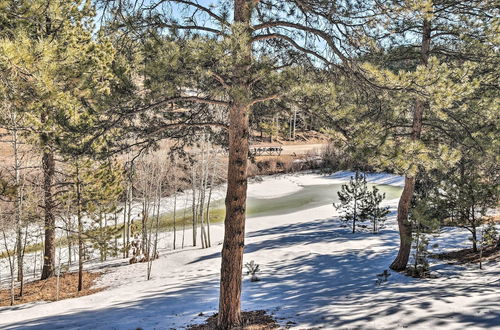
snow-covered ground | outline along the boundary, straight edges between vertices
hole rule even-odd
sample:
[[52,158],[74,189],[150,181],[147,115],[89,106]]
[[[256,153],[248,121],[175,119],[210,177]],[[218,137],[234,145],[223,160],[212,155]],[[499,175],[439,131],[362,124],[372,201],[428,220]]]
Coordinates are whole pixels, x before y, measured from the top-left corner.
[[[474,266],[469,267],[443,264],[432,264],[439,275],[437,279],[419,280],[392,273],[387,282],[377,287],[376,275],[386,269],[397,253],[399,239],[394,218],[397,199],[386,201],[392,210],[388,228],[378,235],[367,233],[350,234],[348,229],[340,227],[333,207],[329,204],[285,214],[251,218],[247,220],[245,262],[253,260],[261,266],[260,282],[250,282],[246,276],[243,285],[243,310],[264,309],[276,316],[284,326],[289,320],[291,328],[304,329],[316,328],[333,329],[372,328],[459,329],[500,328],[500,265],[489,263],[482,272]],[[180,329],[187,325],[203,321],[207,316],[217,311],[222,224],[212,227],[213,246],[207,249],[193,248],[171,251],[171,232],[162,235],[160,259],[154,261],[152,280],[146,281],[146,264],[129,265],[125,259],[106,263],[106,273],[98,285],[109,288],[101,292],[88,296],[56,302],[31,304],[0,308],[0,329],[7,329]],[[312,174],[270,177],[249,185],[249,196],[270,199],[299,191],[305,186],[343,182],[349,179],[350,173],[338,173],[332,176]],[[369,182],[402,186],[402,178],[388,175],[370,175]],[[459,231],[447,230],[440,243],[445,246]],[[187,238],[192,234],[186,230]]]

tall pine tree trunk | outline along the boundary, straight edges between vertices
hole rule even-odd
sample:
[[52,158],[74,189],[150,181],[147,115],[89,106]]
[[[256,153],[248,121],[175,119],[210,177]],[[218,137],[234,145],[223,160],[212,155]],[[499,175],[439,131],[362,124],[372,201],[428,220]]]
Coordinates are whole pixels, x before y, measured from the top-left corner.
[[[405,182],[403,191],[399,201],[397,219],[400,235],[400,248],[397,257],[389,267],[396,271],[401,271],[406,268],[409,258],[411,250],[411,243],[412,231],[411,224],[409,220],[409,213],[413,196],[414,195],[417,173],[412,176],[405,176]],[[426,103],[421,97],[417,97],[414,110],[412,129],[412,141],[420,140],[422,130],[423,114]],[[427,66],[429,57],[431,38],[431,24],[428,19],[424,19],[423,24],[423,32],[421,48],[421,61],[423,65]]]
[[400,248],[397,257],[390,266],[391,269],[398,271],[404,270],[406,268],[411,250],[412,228],[408,217],[415,186],[415,177],[405,177],[405,183],[403,191],[399,201],[397,219],[400,237]]
[[55,232],[55,206],[53,192],[53,186],[55,170],[55,166],[54,153],[51,151],[44,151],[42,158],[42,166],[44,179],[43,183],[44,197],[44,210],[45,232],[44,260],[41,279],[46,279],[54,275],[55,267],[55,239],[56,241]]
[[247,138],[248,132],[248,116],[246,107],[236,103],[230,110],[229,151],[228,183],[226,199],[225,233],[222,254],[219,312],[219,326],[223,329],[228,329],[236,325],[240,324],[241,290],[245,226],[245,219],[247,188],[247,172],[248,142]]
[[218,326],[222,329],[228,329],[241,323],[241,288],[244,244],[247,189],[247,164],[249,148],[248,140],[249,132],[249,107],[248,103],[249,97],[248,70],[252,61],[250,24],[253,0],[234,0],[234,15],[235,29],[243,29],[237,31],[240,44],[235,50],[235,62],[234,73],[236,84],[232,86],[235,90],[229,112],[229,157],[227,183],[227,192],[225,202],[226,209],[224,241],[222,251],[221,275]]

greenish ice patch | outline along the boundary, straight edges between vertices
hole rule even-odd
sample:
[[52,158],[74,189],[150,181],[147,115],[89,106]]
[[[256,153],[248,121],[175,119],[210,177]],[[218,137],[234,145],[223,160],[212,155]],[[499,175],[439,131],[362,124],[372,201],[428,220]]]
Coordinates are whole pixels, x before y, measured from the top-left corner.
[[[299,211],[326,205],[330,205],[339,201],[337,192],[341,189],[342,184],[324,184],[320,185],[313,185],[303,186],[301,189],[290,194],[274,198],[261,198],[249,197],[247,200],[247,214],[248,218],[274,215],[287,214]],[[389,200],[399,198],[403,188],[387,185],[376,185],[381,192],[386,194],[384,199]],[[220,199],[212,202],[211,211],[217,211],[218,216],[211,219],[215,222],[223,220],[224,206],[224,200]],[[367,185],[370,191],[375,184],[369,184]]]
[[[330,204],[335,203],[339,201],[337,192],[341,189],[342,184],[326,184],[322,185],[313,185],[305,186],[301,189],[291,194],[275,198],[257,198],[249,197],[247,204],[247,215],[250,217],[256,217],[291,213],[303,210]],[[387,200],[399,198],[403,188],[386,185],[377,185],[381,192],[386,194],[385,199]],[[368,184],[370,191],[375,184]]]

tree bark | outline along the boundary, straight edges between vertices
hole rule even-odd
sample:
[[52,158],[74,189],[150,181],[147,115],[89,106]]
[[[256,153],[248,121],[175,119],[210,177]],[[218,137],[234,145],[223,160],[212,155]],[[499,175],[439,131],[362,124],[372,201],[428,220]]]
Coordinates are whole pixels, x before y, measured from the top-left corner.
[[405,177],[405,183],[403,191],[399,201],[397,219],[400,237],[400,248],[397,257],[390,266],[390,268],[397,271],[401,271],[406,268],[411,250],[412,229],[411,224],[408,218],[410,206],[414,191],[416,181],[414,177]]
[[474,252],[478,253],[477,242],[477,238],[476,229],[477,228],[473,227],[472,234],[473,251]]
[[44,210],[45,232],[44,261],[41,278],[43,280],[53,276],[55,271],[55,239],[56,241],[55,232],[55,206],[53,194],[53,186],[55,170],[55,166],[54,153],[51,151],[44,151],[42,158],[42,164],[44,180],[43,184],[44,196]]
[[[400,271],[406,269],[411,250],[411,245],[412,231],[411,224],[409,220],[409,213],[411,206],[412,199],[414,194],[417,174],[410,176],[405,176],[405,183],[402,195],[399,201],[397,219],[400,235],[400,246],[398,254],[396,258],[390,266],[391,270]],[[419,97],[416,98],[412,128],[412,140],[416,141],[421,139],[423,116],[424,109],[426,105],[425,101]],[[428,19],[424,19],[423,26],[423,31],[421,47],[421,61],[423,65],[427,66],[428,62],[431,38],[431,24]]]
[[220,293],[218,321],[218,327],[222,329],[228,329],[241,324],[241,290],[244,244],[247,189],[247,167],[249,148],[249,121],[250,101],[248,78],[248,72],[252,59],[250,22],[252,10],[255,0],[234,0],[234,20],[236,28],[243,28],[238,37],[242,38],[241,43],[235,50],[234,57],[236,61],[234,68],[235,83],[233,87],[235,91],[229,111],[229,157],[227,183],[227,192],[225,202],[226,207],[224,240],[222,250]]
[[[472,205],[470,212],[471,226],[473,246],[473,252],[478,252],[477,241],[477,226],[480,225],[480,221],[476,221],[475,213],[475,209]],[[473,204],[474,206],[474,197],[472,192],[471,191],[471,196],[473,200]]]
[[247,187],[247,175],[248,139],[248,119],[247,108],[236,103],[230,110],[229,154],[228,183],[226,199],[225,233],[222,254],[220,294],[219,313],[219,327],[227,329],[240,324],[241,290],[241,284],[243,260]]

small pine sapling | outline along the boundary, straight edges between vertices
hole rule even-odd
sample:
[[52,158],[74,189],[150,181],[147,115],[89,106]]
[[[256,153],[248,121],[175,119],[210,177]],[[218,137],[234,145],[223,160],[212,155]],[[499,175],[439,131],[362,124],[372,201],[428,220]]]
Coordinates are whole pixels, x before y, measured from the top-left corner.
[[366,197],[367,191],[367,187],[366,178],[364,174],[356,172],[355,176],[350,178],[350,183],[342,185],[341,190],[337,192],[340,203],[332,205],[338,210],[342,210],[343,214],[340,219],[347,223],[352,221],[352,233],[355,233],[357,222],[367,220],[363,215],[361,208],[363,201]]
[[365,197],[362,201],[361,210],[362,218],[369,219],[372,223],[373,227],[373,233],[378,233],[383,224],[387,218],[387,216],[389,213],[389,207],[381,207],[380,205],[385,197],[385,193],[379,193],[379,189],[374,186],[371,192],[367,192]]
[[385,269],[382,273],[376,275],[377,277],[376,285],[379,286],[384,282],[386,282],[388,281],[388,277],[392,274],[388,271],[390,270]]
[[258,264],[256,264],[253,260],[251,261],[246,263],[245,266],[247,269],[247,275],[251,275],[251,279],[250,277],[251,282],[255,282],[260,281],[260,278],[257,277],[256,273],[260,272],[260,269]]
[[498,235],[499,234],[494,221],[490,219],[487,223],[486,227],[484,229],[483,237],[482,241],[484,242],[485,246],[491,246],[496,244],[499,238]]
[[497,230],[495,224],[491,219],[490,221],[488,221],[486,226],[485,228],[483,224],[482,233],[482,234],[480,250],[479,265],[480,269],[482,269],[482,262],[483,252],[485,247],[498,245],[498,241],[499,239]]
[[439,221],[429,215],[428,209],[424,202],[419,202],[412,211],[410,218],[413,230],[412,242],[413,254],[413,263],[408,267],[407,272],[410,276],[414,277],[423,278],[430,277],[430,268],[428,258],[430,254],[428,250],[429,242],[429,235],[437,232],[440,227]]

